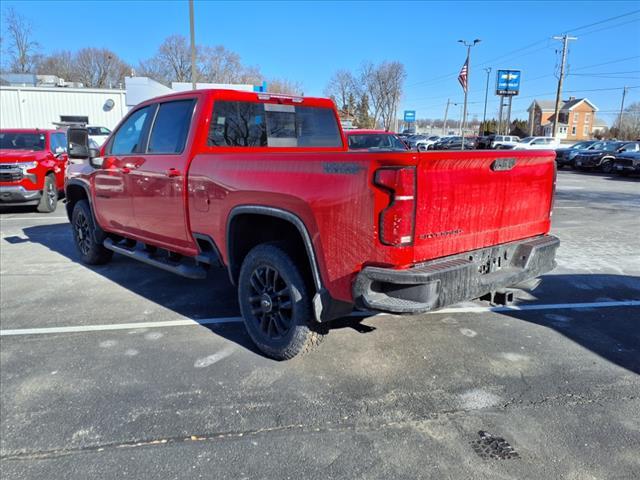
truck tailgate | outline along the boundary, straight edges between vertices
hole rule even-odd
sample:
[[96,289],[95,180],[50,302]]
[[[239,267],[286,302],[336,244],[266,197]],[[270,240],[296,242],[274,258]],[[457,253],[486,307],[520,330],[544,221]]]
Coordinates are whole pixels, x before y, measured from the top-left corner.
[[453,152],[431,152],[419,154],[419,162],[417,168],[417,200],[414,248],[414,263],[548,233],[550,226],[550,213],[553,199],[555,176],[555,153],[551,151],[510,151],[506,152],[486,151],[457,151]]

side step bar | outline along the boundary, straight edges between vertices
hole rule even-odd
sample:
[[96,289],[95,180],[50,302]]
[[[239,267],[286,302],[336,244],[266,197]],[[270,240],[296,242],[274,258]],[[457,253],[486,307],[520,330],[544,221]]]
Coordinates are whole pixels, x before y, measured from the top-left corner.
[[108,238],[103,241],[103,246],[112,251],[120,254],[140,261],[158,268],[192,279],[202,279],[206,278],[207,272],[203,267],[195,265],[190,265],[178,263],[173,263],[161,258],[155,257],[152,253],[137,249],[129,249],[123,246],[115,244],[112,239]]

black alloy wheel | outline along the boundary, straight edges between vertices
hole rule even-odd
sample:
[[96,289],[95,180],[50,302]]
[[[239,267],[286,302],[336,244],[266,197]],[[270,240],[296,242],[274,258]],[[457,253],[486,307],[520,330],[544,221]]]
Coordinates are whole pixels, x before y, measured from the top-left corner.
[[312,304],[313,292],[311,282],[305,279],[302,266],[306,259],[285,243],[273,242],[256,245],[245,257],[240,268],[238,283],[238,296],[241,311],[248,334],[261,352],[270,357],[279,360],[285,360],[310,351],[320,343],[327,329],[315,320]]
[[92,240],[91,227],[84,211],[79,211],[75,216],[73,226],[74,234],[77,246],[80,252],[84,256],[88,256],[91,249]]
[[250,278],[250,294],[251,312],[261,331],[270,338],[277,339],[284,337],[292,327],[292,311],[291,290],[286,281],[274,267],[263,264],[254,269]]

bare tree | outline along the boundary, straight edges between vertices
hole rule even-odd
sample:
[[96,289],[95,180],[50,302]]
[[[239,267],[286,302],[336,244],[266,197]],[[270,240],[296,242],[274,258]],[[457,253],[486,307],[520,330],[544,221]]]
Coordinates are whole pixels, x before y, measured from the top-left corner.
[[331,78],[325,90],[325,94],[335,100],[339,109],[350,115],[356,113],[349,111],[349,98],[351,94],[355,98],[360,97],[357,85],[358,83],[352,73],[346,70],[338,70]]
[[395,129],[395,121],[397,117],[397,110],[400,100],[402,92],[402,88],[406,75],[403,65],[399,62],[384,62],[377,67],[374,78],[378,85],[377,89],[380,95],[380,114],[383,126],[387,130]]
[[186,38],[180,35],[172,35],[165,39],[154,56],[140,62],[138,70],[139,74],[147,76],[168,85],[172,82],[186,82],[191,81],[191,61],[189,44]]
[[113,52],[107,49],[85,48],[76,53],[75,64],[75,77],[87,87],[102,88],[109,88],[117,86],[117,84],[123,82],[124,77],[128,72],[130,67],[124,62]]
[[3,43],[8,43],[7,51],[9,58],[9,62],[8,66],[10,70],[20,73],[34,73],[35,69],[35,64],[38,58],[39,44],[33,40],[32,33],[32,26],[28,19],[18,13],[12,8],[7,8],[5,19],[7,38],[3,39]]
[[38,74],[54,75],[69,81],[76,81],[76,68],[74,55],[69,51],[59,51],[45,57],[38,63],[37,70]]
[[299,82],[291,81],[284,79],[273,79],[267,82],[267,90],[272,93],[279,93],[289,95],[303,95],[303,90],[302,86]]
[[640,102],[634,102],[624,109],[623,115],[617,119],[613,126],[610,130],[610,134],[621,140],[635,140],[640,138]]
[[242,65],[240,56],[236,53],[226,49],[224,46],[219,45],[212,47],[202,47],[199,57],[199,68],[202,74],[203,79],[209,82],[216,83],[239,83],[256,84],[262,81],[262,75],[257,67],[246,67]]

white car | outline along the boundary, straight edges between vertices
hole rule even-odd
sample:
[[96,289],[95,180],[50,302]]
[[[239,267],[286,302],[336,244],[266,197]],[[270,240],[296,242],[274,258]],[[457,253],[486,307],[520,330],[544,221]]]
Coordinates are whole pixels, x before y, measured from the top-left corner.
[[543,150],[554,150],[558,147],[560,143],[558,139],[551,137],[543,137],[527,137],[517,142],[513,148],[515,150],[534,150],[538,149]]
[[97,126],[87,126],[88,134],[89,138],[94,141],[100,146],[102,146],[112,131],[105,127]]
[[508,136],[496,135],[490,145],[490,149],[502,149],[506,147],[510,148],[515,147],[520,140],[519,136]]
[[418,140],[415,145],[416,149],[421,151],[429,149],[428,148],[428,147],[436,143],[441,137],[437,135],[432,135],[424,139]]

